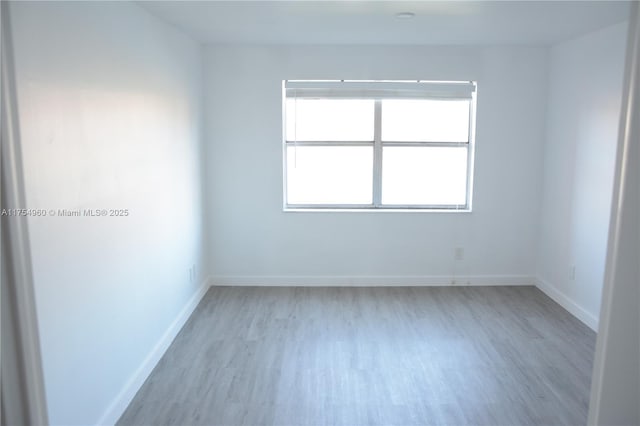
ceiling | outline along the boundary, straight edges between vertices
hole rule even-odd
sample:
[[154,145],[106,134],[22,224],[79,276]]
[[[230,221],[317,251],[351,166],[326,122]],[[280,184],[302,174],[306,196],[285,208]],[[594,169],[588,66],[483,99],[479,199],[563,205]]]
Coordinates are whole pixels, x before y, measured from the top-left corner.
[[[372,1],[182,1],[140,1],[140,5],[162,19],[175,25],[203,43],[246,44],[350,44],[415,45],[422,44],[435,45],[548,45],[563,41],[627,19],[629,12],[629,2],[607,0],[601,1]],[[400,12],[413,12],[416,16],[411,19],[399,19],[394,15]]]

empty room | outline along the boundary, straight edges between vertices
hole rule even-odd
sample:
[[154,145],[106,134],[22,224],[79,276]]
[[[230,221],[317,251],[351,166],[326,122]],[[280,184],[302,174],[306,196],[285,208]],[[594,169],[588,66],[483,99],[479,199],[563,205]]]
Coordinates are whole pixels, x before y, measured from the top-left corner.
[[2,357],[1,425],[640,425],[640,380],[639,77],[640,34],[637,1],[2,1]]

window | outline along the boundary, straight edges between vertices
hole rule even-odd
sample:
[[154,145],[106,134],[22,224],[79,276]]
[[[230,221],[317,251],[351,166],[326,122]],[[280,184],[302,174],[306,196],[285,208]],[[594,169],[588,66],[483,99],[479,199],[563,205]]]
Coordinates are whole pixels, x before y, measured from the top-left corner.
[[284,206],[286,210],[325,209],[382,209],[471,210],[476,83],[471,82],[284,81]]

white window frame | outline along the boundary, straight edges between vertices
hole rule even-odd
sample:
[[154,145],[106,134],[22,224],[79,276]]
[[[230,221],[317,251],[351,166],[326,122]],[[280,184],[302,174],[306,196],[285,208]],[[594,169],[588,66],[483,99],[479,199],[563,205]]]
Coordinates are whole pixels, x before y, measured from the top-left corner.
[[[283,150],[283,211],[397,211],[460,212],[472,212],[472,207],[475,146],[475,127],[477,82],[472,81],[332,81],[284,80],[282,84]],[[373,146],[373,165],[372,204],[289,204],[287,196],[287,146]],[[382,164],[383,146],[467,147],[467,171],[465,204],[457,205],[413,204],[401,205],[382,204]],[[374,99],[374,141],[288,141],[286,133],[286,102],[288,98],[307,99]],[[464,142],[422,142],[382,141],[382,99],[470,100],[468,141]]]

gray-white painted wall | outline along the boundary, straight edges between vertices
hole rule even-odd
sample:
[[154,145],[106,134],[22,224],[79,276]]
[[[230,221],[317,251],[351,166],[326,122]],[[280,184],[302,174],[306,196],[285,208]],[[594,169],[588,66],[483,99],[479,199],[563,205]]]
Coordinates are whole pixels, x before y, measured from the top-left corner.
[[199,152],[201,135],[201,59],[199,45],[134,4],[119,2],[14,2],[10,6],[14,35],[18,103],[28,209],[129,209],[127,217],[32,217],[29,221],[35,288],[50,422],[55,425],[83,425],[112,422],[134,386],[153,362],[153,348],[167,339],[167,332],[199,290],[200,277],[190,278],[189,269],[194,265],[201,271],[202,238]]
[[[508,47],[469,48],[459,47],[229,46],[208,46],[205,51],[206,117],[206,169],[207,207],[206,220],[209,224],[210,263],[215,282],[231,284],[368,284],[382,280],[387,284],[437,283],[448,284],[455,275],[458,283],[531,283],[535,270],[535,246],[541,194],[542,152],[546,106],[547,52],[546,48]],[[381,212],[295,213],[282,211],[282,137],[281,84],[283,79],[397,79],[478,80],[476,158],[473,213],[399,213]],[[464,261],[454,262],[454,247],[464,247]]]
[[538,249],[537,275],[540,287],[569,310],[596,330],[601,300],[609,224],[619,120],[621,106],[627,23],[622,23],[551,47],[549,61],[549,101],[542,178],[544,182]]

